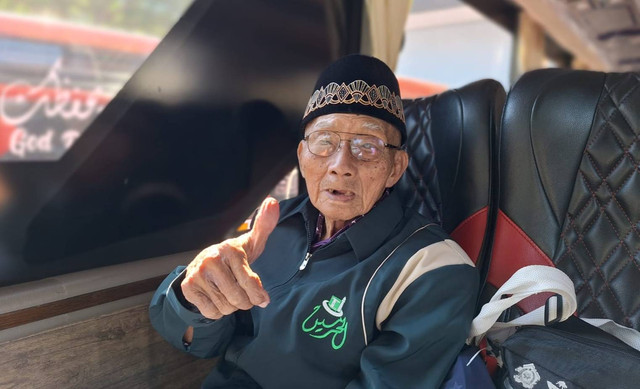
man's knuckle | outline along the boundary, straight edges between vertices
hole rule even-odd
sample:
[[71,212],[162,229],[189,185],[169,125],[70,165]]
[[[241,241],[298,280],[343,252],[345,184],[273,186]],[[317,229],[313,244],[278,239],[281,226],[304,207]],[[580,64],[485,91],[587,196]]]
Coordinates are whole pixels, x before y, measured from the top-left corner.
[[238,284],[241,288],[246,290],[247,289],[251,287],[252,282],[249,278],[245,277],[239,277],[238,281],[237,279]]
[[256,286],[261,286],[261,281],[259,276],[255,273],[251,272],[250,274],[249,272],[248,282]]
[[253,306],[254,305],[258,305],[262,303],[263,301],[263,299],[262,295],[255,293],[251,295],[250,300]]
[[247,298],[245,294],[242,290],[237,289],[232,291],[228,297],[229,302],[234,305],[236,306],[240,306],[241,305],[246,304]]
[[196,294],[189,290],[184,290],[183,288],[183,294],[185,298],[185,299],[193,304],[197,305],[199,299],[196,295]]
[[227,298],[229,304],[236,306],[242,303],[242,300],[236,296],[234,295],[228,295]]
[[213,289],[209,291],[211,292],[209,294],[212,301],[217,305],[221,305],[223,302],[223,298],[224,298],[221,292],[216,288]]
[[209,288],[213,291],[219,290],[218,289],[217,283],[216,281],[216,277],[211,274],[207,274],[204,278],[204,280]]
[[188,277],[183,280],[180,286],[184,294],[185,293],[190,292],[196,289],[197,289],[197,283],[194,277]]
[[210,301],[208,297],[205,293],[200,290],[196,290],[193,294],[196,300],[200,301],[204,304],[208,303]]

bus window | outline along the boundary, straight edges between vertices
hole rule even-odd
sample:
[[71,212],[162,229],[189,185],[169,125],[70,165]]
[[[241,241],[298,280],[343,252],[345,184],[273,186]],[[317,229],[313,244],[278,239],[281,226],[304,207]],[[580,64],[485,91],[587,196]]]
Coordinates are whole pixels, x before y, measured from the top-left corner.
[[[203,0],[161,2],[141,0],[114,4],[126,4],[117,17],[104,10],[105,5],[92,5],[98,16],[73,9],[75,2],[60,2],[58,12],[48,2],[29,15],[15,13],[20,8],[4,1],[0,24],[0,50],[11,55],[0,55],[1,125],[0,186],[6,188],[0,202],[0,286],[93,268],[198,249],[220,240],[238,228],[248,214],[296,164],[295,149],[300,139],[299,121],[317,74],[336,57],[346,54],[346,6],[315,0],[306,3],[256,0],[241,3]],[[67,20],[58,15],[76,15]]]
[[[27,5],[5,2],[0,4],[0,99],[0,161],[57,161],[73,144],[128,80],[148,56],[191,1],[185,0],[169,2],[164,8],[164,12],[153,12],[153,2],[137,0],[126,6],[130,9],[114,9],[105,13],[104,6],[78,7],[69,2],[58,1]],[[134,32],[124,28],[132,17],[145,15]]]
[[[298,196],[299,182],[299,171],[295,167],[292,171],[285,175],[271,191],[268,195],[280,201]],[[255,213],[246,218],[244,222],[232,233],[227,236],[228,239],[248,231],[251,227],[252,218],[254,217]]]
[[459,87],[474,81],[485,78],[490,78],[500,81],[507,90],[511,83],[511,67],[514,38],[511,33],[487,18],[470,6],[459,0],[443,0],[435,1],[419,0],[414,2],[406,24],[404,44],[400,52],[396,71],[400,76],[427,81],[451,88]]

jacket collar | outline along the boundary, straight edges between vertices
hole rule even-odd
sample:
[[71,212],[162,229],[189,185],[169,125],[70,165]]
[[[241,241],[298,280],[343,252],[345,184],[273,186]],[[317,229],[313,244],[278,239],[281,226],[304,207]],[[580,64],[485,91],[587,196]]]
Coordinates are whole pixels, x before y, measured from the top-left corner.
[[[404,215],[404,211],[397,191],[392,190],[390,194],[378,204],[355,224],[340,235],[343,235],[330,245],[336,244],[339,240],[347,239],[359,262],[374,253],[393,231]],[[308,236],[313,233],[319,212],[311,203],[307,195],[298,205],[285,214],[281,216],[281,221],[294,215],[300,213],[304,218]]]
[[391,233],[402,218],[404,214],[401,202],[396,191],[391,191],[391,193],[353,226],[344,232],[352,247],[359,261],[365,259],[378,249]]

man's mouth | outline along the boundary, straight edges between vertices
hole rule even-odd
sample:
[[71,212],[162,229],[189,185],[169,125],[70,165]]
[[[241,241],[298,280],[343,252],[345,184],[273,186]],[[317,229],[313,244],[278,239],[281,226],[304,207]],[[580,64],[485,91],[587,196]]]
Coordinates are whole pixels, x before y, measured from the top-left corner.
[[351,199],[355,197],[355,193],[351,191],[347,190],[343,190],[339,189],[330,188],[326,190],[330,195],[332,198],[340,200],[347,200]]

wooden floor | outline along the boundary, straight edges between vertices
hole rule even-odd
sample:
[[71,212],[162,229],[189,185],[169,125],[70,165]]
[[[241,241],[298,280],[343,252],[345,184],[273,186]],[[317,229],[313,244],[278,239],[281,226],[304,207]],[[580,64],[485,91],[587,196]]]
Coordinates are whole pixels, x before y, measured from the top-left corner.
[[202,381],[215,364],[215,360],[199,360],[186,355],[170,346],[151,327],[145,305],[49,331],[0,345],[0,388],[193,388],[199,388]]

